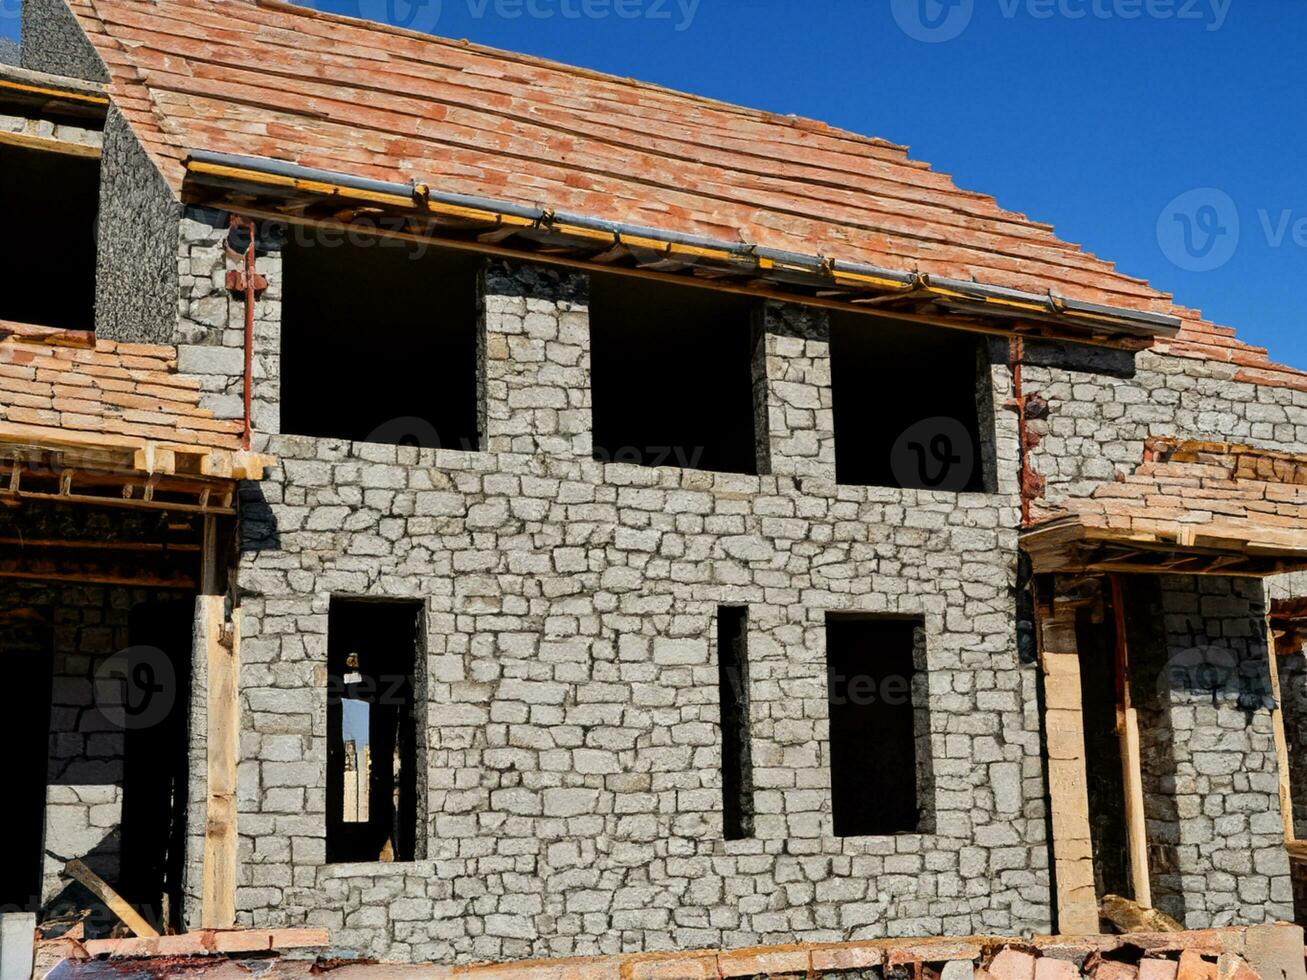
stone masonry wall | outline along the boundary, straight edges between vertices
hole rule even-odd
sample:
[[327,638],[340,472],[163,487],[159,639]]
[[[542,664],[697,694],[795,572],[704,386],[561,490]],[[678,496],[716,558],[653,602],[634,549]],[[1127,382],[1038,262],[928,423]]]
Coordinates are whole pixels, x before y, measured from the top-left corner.
[[109,82],[107,68],[82,31],[64,0],[23,0],[21,7],[22,16],[20,57],[23,68],[98,82]]
[[1135,696],[1139,707],[1154,902],[1191,929],[1293,919],[1292,894],[1278,795],[1279,774],[1274,745],[1262,585],[1258,580],[1171,576],[1161,578],[1163,650],[1132,655]]
[[[1030,430],[1042,438],[1031,457],[1032,467],[1048,481],[1045,499],[1035,513],[1052,508],[1067,495],[1087,495],[1097,484],[1134,471],[1142,463],[1144,442],[1149,436],[1179,436],[1190,439],[1239,442],[1288,452],[1307,453],[1307,392],[1236,381],[1237,366],[1145,351],[1133,357],[1118,352],[1028,343],[1024,382],[1025,392],[1041,394],[1049,403],[1049,418],[1030,421]],[[996,344],[991,354],[1000,362],[1007,363],[1006,345]]]
[[[339,943],[387,958],[466,960],[825,938],[1049,929],[1050,916],[1035,670],[1018,662],[1014,631],[1016,434],[1010,413],[999,417],[1000,494],[956,494],[836,486],[828,479],[795,480],[783,438],[769,446],[776,475],[744,476],[598,463],[576,452],[586,434],[561,425],[562,412],[584,404],[514,396],[581,379],[588,341],[578,291],[533,271],[487,275],[485,337],[514,336],[529,356],[486,370],[488,435],[524,452],[460,453],[276,436],[260,439],[283,463],[270,480],[244,491],[246,541],[238,574],[243,610],[239,916],[244,923],[329,925]],[[325,865],[325,629],[330,596],[422,597],[427,605],[428,860],[405,864]],[[824,638],[827,610],[910,614],[924,617],[934,798],[933,833],[846,840],[831,835]],[[748,604],[756,837],[722,841],[715,621],[718,604]],[[769,403],[786,404],[795,376],[830,398],[819,341],[805,340],[803,352],[769,339]],[[533,451],[513,419],[559,409],[558,455]],[[1011,379],[1003,366],[991,373],[994,402],[1006,399]]]
[[125,729],[113,711],[100,710],[106,696],[106,661],[129,646],[128,617],[134,605],[156,597],[148,590],[96,586],[8,582],[0,599],[0,608],[13,605],[42,611],[52,623],[53,652],[45,817],[42,902],[48,902],[64,890],[68,882],[60,876],[65,861],[77,857],[110,883],[117,882],[120,866],[125,740]]
[[835,482],[835,450],[830,358],[830,321],[826,311],[770,302],[759,307],[753,369],[759,473]]
[[179,278],[175,256],[181,210],[162,177],[117,107],[111,107],[106,119],[101,174],[96,295],[96,331],[99,336],[124,342],[176,343]]

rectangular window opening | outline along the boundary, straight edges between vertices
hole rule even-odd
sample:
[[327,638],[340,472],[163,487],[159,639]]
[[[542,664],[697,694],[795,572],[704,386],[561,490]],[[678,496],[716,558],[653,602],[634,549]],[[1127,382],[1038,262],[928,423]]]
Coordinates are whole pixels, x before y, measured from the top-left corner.
[[995,485],[993,408],[986,347],[973,334],[918,324],[884,324],[851,314],[836,313],[831,321],[831,357],[837,480],[838,484],[967,492],[994,492]]
[[372,443],[474,451],[479,448],[477,379],[478,259],[391,238],[353,233],[347,236],[292,225],[284,250],[281,356],[281,428],[284,433]]
[[717,611],[717,641],[722,744],[723,827],[725,840],[747,839],[754,835],[754,808],[749,705],[749,669],[747,651],[748,607],[722,606]]
[[828,614],[826,629],[830,729],[829,758],[835,836],[879,836],[930,831],[931,809],[930,730],[925,668],[924,623],[921,618],[891,618]]
[[417,666],[421,661],[422,606],[417,602],[394,602],[332,598],[330,606],[328,648],[328,724],[327,859],[329,863],[408,861],[420,857],[417,704]]
[[64,329],[92,331],[94,326],[97,256],[96,242],[99,198],[100,160],[0,143],[0,212],[8,216],[11,229],[22,229],[21,244],[6,250],[5,277],[11,287],[0,291],[0,320]]
[[694,288],[599,274],[593,278],[590,310],[594,456],[599,461],[750,474],[757,473],[751,351],[753,299]]

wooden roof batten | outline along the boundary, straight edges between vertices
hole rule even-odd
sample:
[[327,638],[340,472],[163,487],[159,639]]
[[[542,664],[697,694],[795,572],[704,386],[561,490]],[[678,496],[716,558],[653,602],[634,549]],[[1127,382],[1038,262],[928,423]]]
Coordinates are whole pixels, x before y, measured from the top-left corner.
[[1263,577],[1307,569],[1307,457],[1240,445],[1155,437],[1145,443],[1145,460],[1132,475],[1096,487],[1090,494],[1066,499],[1062,510],[1024,530],[1020,541],[1036,572],[1122,572]]
[[241,447],[239,422],[218,419],[202,405],[200,381],[177,372],[175,347],[105,341],[86,331],[66,330],[0,322],[0,506],[17,506],[33,501],[170,511],[221,516],[234,514],[237,481],[262,479],[273,458]]
[[909,270],[886,269],[823,255],[782,251],[757,243],[724,241],[488,198],[441,193],[422,181],[400,184],[292,165],[275,160],[193,150],[186,157],[182,198],[190,203],[223,208],[257,219],[324,229],[357,230],[446,248],[685,283],[884,318],[921,321],[947,327],[1001,335],[1014,333],[1139,350],[1179,333],[1180,319],[1170,315],[1080,301],[1058,294],[1053,287],[1040,294]]

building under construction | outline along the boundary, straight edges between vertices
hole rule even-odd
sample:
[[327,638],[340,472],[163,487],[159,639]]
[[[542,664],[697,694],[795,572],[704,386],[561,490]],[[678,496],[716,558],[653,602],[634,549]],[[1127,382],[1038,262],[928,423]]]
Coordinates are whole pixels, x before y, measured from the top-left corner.
[[0,293],[0,647],[9,679],[9,845],[0,901],[92,939],[228,928],[325,930],[332,948],[384,960],[446,964],[926,937],[1101,933],[1107,897],[1191,930],[1290,921],[1307,913],[1295,873],[1307,828],[1307,378],[1157,291],[879,140],[557,64],[262,0],[24,0],[21,67],[0,66],[0,206],[18,229]]

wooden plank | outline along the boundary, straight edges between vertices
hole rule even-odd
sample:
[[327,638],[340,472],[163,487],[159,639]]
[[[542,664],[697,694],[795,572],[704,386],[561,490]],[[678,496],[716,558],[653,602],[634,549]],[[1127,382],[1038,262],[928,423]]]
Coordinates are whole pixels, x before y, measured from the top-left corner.
[[207,814],[204,851],[201,917],[203,928],[229,928],[234,925],[237,851],[237,822],[236,775],[239,745],[239,714],[238,693],[240,609],[233,610],[229,633],[224,636],[224,596],[204,595],[197,600],[202,604],[207,675]]
[[1044,677],[1044,727],[1048,756],[1047,772],[1056,877],[1057,925],[1062,934],[1095,934],[1100,930],[1093,867],[1089,818],[1080,668],[1075,629],[1075,609],[1055,602],[1037,606],[1040,661]]
[[1275,644],[1274,630],[1269,615],[1266,620],[1267,636],[1267,658],[1269,675],[1274,706],[1272,712],[1273,735],[1278,767],[1278,788],[1285,844],[1296,842],[1291,785],[1291,774],[1286,732],[1285,733],[1281,688]]
[[1138,714],[1131,702],[1129,659],[1123,592],[1118,575],[1109,575],[1115,621],[1118,692],[1117,715],[1122,757],[1127,841],[1134,902],[1145,909],[1152,908],[1151,889],[1148,861],[1147,831],[1142,782]]
[[65,865],[64,872],[87,888],[136,935],[142,937],[158,937],[159,933],[129,904],[98,876],[79,860],[72,860]]
[[25,149],[90,159],[100,159],[102,155],[102,148],[57,139],[26,134],[0,131],[0,144],[10,145]]

